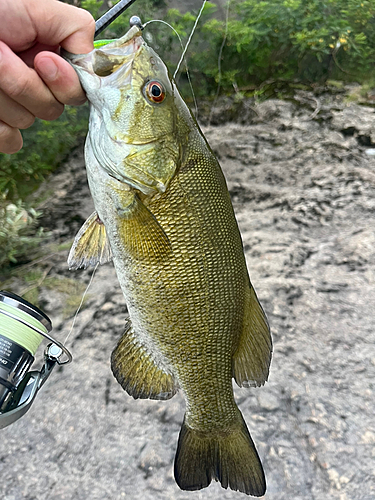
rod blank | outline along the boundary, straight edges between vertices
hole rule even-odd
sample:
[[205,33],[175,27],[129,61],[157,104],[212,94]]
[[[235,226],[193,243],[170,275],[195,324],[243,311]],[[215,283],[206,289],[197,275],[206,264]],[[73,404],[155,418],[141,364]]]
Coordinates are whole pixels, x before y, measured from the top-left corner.
[[95,36],[96,37],[105,29],[120,15],[129,7],[136,1],[134,0],[121,0],[110,9],[101,17],[96,21],[96,25]]

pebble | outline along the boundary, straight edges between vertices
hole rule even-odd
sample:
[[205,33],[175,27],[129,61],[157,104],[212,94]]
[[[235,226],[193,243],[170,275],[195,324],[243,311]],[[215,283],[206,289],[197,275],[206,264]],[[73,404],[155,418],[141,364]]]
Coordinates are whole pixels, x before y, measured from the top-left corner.
[[362,443],[369,444],[375,444],[375,432],[368,430],[361,436],[361,439]]
[[257,398],[258,402],[261,407],[262,408],[267,411],[274,411],[279,408],[280,404],[278,398],[276,397],[265,389],[263,389],[259,394]]

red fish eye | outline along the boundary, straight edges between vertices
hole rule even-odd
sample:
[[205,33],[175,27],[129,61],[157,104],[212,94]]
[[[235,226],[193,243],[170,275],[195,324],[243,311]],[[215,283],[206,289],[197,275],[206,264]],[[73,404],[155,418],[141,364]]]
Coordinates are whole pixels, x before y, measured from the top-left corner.
[[147,83],[145,89],[147,97],[153,102],[158,103],[162,102],[165,99],[166,95],[165,90],[163,86],[160,82],[156,81],[152,81]]

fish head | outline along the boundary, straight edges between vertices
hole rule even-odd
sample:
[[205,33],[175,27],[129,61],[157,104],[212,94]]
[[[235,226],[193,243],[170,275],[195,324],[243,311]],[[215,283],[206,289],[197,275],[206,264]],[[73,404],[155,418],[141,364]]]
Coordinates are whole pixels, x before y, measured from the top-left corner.
[[109,174],[141,191],[145,194],[164,192],[179,166],[184,145],[187,141],[189,127],[182,116],[187,116],[184,109],[181,115],[181,108],[186,108],[162,60],[143,40],[141,30],[134,26],[122,37],[83,55],[63,54],[76,71],[91,105],[88,145],[92,150],[97,161]]

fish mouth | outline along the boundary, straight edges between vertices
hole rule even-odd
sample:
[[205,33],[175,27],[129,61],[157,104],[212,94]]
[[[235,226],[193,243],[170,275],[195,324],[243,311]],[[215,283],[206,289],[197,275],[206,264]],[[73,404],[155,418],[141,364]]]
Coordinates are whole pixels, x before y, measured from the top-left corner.
[[102,77],[106,77],[117,71],[120,67],[129,65],[140,48],[144,43],[141,35],[142,33],[138,26],[132,26],[124,36],[93,50],[87,54],[72,54],[62,49],[61,56],[69,62],[78,72],[82,70],[90,74]]

